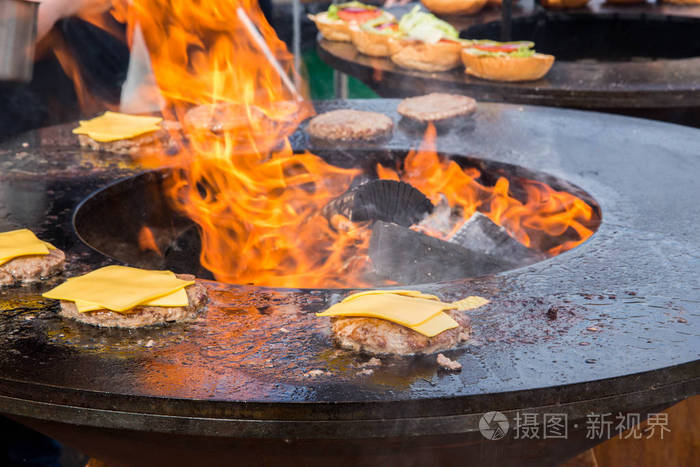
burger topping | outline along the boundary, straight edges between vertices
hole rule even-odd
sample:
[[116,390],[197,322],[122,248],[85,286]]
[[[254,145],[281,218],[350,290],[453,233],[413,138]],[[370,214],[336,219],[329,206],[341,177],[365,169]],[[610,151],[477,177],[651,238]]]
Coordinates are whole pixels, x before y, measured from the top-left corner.
[[327,17],[332,20],[341,20],[351,22],[363,23],[367,21],[378,17],[382,15],[383,11],[376,7],[370,5],[366,5],[360,2],[352,1],[353,2],[344,3],[330,6],[327,12]]
[[438,42],[443,39],[452,40],[458,42],[459,38],[458,31],[448,23],[429,13],[421,12],[419,6],[415,6],[411,11],[402,17],[399,23],[399,30],[404,34],[410,38],[433,44]]
[[393,19],[389,19],[383,16],[382,16],[360,24],[361,29],[379,34],[390,35],[400,35],[399,26]]
[[83,134],[88,136],[94,140],[100,142],[109,142],[132,138],[159,130],[162,118],[158,117],[138,116],[107,111],[101,116],[85,121],[80,121],[80,126],[72,131],[75,134]]
[[42,295],[47,298],[71,301],[75,303],[79,311],[83,312],[104,309],[122,313],[128,313],[137,306],[170,306],[187,307],[188,299],[184,288],[195,282],[178,279],[172,271],[151,271],[121,266],[108,266],[91,272],[83,276],[72,278]]
[[475,41],[465,50],[472,55],[489,56],[528,57],[534,55],[534,43],[526,41],[516,42],[477,41]]
[[34,233],[27,229],[16,230],[0,233],[0,265],[4,264],[18,257],[34,255],[48,255],[50,249],[55,249],[54,246],[37,238]]
[[347,317],[365,317],[383,319],[406,327],[428,337],[432,337],[460,325],[444,311],[472,309],[489,302],[476,296],[471,301],[463,302],[447,303],[440,301],[437,297],[416,291],[398,290],[376,290],[351,295],[322,313],[318,313],[317,316]]

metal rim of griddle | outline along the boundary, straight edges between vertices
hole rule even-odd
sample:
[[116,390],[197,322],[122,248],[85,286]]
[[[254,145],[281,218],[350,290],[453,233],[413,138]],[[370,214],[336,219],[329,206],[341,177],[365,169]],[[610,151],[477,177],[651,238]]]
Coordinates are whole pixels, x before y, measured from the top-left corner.
[[[56,403],[44,387],[32,388],[16,382],[13,391],[28,391],[32,399],[0,395],[0,412],[22,417],[103,428],[205,436],[262,439],[270,438],[313,439],[415,437],[435,435],[467,434],[478,432],[478,422],[483,414],[497,410],[512,419],[523,410],[517,403],[518,393],[513,394],[513,407],[489,404],[489,395],[483,396],[484,402],[475,397],[467,404],[458,398],[451,400],[422,401],[425,414],[408,414],[400,416],[386,410],[390,403],[339,403],[343,410],[337,410],[338,403],[314,403],[316,416],[307,411],[305,418],[292,418],[278,413],[285,404],[276,403],[242,402],[245,411],[249,405],[259,412],[255,417],[240,417],[235,403],[223,402],[213,411],[209,400],[203,403],[204,412],[197,409],[197,401],[182,401],[182,406],[173,410],[175,401],[171,400],[162,407],[151,398],[128,397],[123,402],[117,394],[83,394],[85,406]],[[660,370],[562,387],[556,398],[545,404],[527,407],[527,412],[540,414],[565,413],[570,422],[585,420],[587,415],[601,410],[601,406],[624,413],[647,407],[667,407],[700,390],[700,360]],[[450,414],[430,413],[431,402],[439,406],[450,405]],[[637,391],[627,391],[629,376],[648,388]],[[567,399],[570,390],[581,391],[582,397]],[[13,384],[3,380],[0,389],[4,392]],[[598,397],[588,397],[586,392],[599,392]]]

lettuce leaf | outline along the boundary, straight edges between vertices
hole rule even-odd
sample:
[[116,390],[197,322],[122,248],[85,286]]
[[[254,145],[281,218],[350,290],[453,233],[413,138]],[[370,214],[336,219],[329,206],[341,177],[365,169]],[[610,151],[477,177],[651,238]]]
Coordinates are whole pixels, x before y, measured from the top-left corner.
[[374,19],[367,21],[360,25],[360,28],[366,31],[389,36],[399,36],[403,33],[395,29],[377,29],[377,27],[387,23],[395,23],[392,17],[383,14],[383,15]]
[[401,32],[411,38],[420,40],[429,43],[436,43],[443,39],[457,40],[459,36],[458,31],[448,23],[439,19],[432,14],[420,11],[420,6],[415,6],[411,11],[402,17],[399,23],[399,28]]
[[535,50],[525,46],[526,47],[521,47],[516,50],[512,52],[494,51],[487,51],[474,48],[467,48],[466,52],[472,55],[481,56],[508,57],[524,58],[529,57],[535,54]]

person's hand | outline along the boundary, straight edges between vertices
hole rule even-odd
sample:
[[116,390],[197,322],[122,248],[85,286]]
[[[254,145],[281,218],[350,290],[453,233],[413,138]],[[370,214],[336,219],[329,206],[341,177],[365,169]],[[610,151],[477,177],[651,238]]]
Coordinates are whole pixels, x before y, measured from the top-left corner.
[[109,10],[112,6],[112,0],[42,0],[39,6],[38,15],[37,38],[39,39],[45,35],[53,26],[60,19],[72,16],[81,15],[88,16],[103,13]]

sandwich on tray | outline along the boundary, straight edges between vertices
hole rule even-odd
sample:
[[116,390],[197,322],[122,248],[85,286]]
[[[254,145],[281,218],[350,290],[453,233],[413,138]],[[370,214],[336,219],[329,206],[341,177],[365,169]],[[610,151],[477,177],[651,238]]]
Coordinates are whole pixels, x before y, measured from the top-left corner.
[[360,24],[382,17],[388,20],[393,20],[394,16],[373,5],[368,5],[355,1],[344,3],[331,5],[327,11],[314,15],[309,15],[309,17],[316,25],[323,37],[328,40],[350,42],[351,40],[351,34],[350,29],[351,25]]
[[380,16],[360,24],[352,24],[350,27],[350,33],[353,45],[362,53],[368,55],[378,57],[387,57],[391,55],[392,51],[392,40],[400,38],[402,34],[399,29],[398,22],[392,17]]
[[435,13],[442,15],[468,15],[478,13],[490,0],[420,0],[426,8]]
[[446,71],[459,66],[461,49],[472,42],[459,39],[458,31],[448,23],[439,19],[432,14],[420,11],[420,6],[415,6],[413,10],[402,17],[399,22],[400,37],[392,39],[392,51],[391,60],[401,67],[431,72],[436,71]]
[[555,60],[554,56],[537,53],[533,48],[535,43],[526,41],[512,42],[500,42],[485,40],[473,41],[473,42],[461,50],[461,57],[464,64],[466,73],[479,78],[496,81],[533,81],[542,78],[551,68]]

